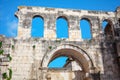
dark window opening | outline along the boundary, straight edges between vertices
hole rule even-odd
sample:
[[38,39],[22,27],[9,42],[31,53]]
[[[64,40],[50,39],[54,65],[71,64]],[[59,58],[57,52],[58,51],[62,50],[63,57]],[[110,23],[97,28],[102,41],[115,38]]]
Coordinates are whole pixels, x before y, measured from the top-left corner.
[[104,34],[106,38],[107,39],[111,40],[113,38],[113,34],[112,25],[110,21],[104,20],[102,24],[102,29]]
[[119,26],[120,28],[120,18],[118,21]]

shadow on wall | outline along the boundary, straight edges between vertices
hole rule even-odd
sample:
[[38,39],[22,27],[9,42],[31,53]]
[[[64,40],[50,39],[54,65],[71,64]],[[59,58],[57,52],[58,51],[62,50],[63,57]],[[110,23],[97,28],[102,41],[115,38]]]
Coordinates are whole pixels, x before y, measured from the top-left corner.
[[85,76],[85,74],[83,72],[79,71],[74,71],[75,77],[75,78],[71,80],[83,80]]

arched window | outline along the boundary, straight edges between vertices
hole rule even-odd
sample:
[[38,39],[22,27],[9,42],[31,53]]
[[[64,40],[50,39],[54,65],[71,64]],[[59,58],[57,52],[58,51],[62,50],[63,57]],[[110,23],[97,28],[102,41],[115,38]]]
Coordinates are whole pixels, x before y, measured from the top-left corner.
[[81,19],[80,22],[80,26],[82,37],[83,39],[87,39],[88,40],[92,38],[91,33],[91,29],[90,22],[86,19]]
[[106,38],[107,39],[111,40],[113,37],[112,22],[108,20],[104,20],[102,23],[102,29],[104,34]]
[[57,38],[68,38],[68,23],[66,19],[62,17],[59,17],[56,22],[56,28]]
[[102,23],[102,31],[104,32],[105,29],[108,24],[108,21],[104,20]]
[[44,33],[44,21],[42,17],[34,17],[32,21],[32,28],[31,33],[32,37],[43,37]]

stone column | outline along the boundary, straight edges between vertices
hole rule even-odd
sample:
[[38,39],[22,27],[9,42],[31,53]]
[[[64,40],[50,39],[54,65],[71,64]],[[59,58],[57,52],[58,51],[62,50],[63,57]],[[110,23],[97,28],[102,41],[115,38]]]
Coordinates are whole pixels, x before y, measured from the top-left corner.
[[79,17],[75,17],[71,16],[69,19],[69,40],[72,41],[81,41],[81,35],[80,28],[79,25],[80,27],[80,22],[78,18]]
[[49,14],[45,16],[47,17],[44,18],[44,38],[47,39],[55,39],[56,37],[56,30],[55,25],[56,21],[54,15]]
[[91,28],[92,32],[91,35],[92,33],[92,39],[96,41],[99,41],[100,31],[100,27],[99,22],[97,18],[94,18],[91,22],[92,26],[91,24],[92,30]]
[[19,12],[17,15],[19,20],[18,25],[18,29],[17,38],[20,39],[26,39],[31,37],[31,19],[33,18],[27,17],[25,16],[28,14],[23,14]]
[[102,41],[104,40],[104,33],[102,24],[103,22],[102,18],[100,16],[99,21],[99,33],[100,31],[99,36],[99,40]]

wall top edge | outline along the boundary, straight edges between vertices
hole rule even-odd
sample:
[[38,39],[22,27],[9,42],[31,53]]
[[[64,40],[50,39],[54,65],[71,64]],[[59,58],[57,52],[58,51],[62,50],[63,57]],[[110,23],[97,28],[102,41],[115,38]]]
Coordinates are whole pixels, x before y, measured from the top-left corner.
[[[96,11],[98,10],[89,10],[77,9],[63,8],[58,8],[48,7],[34,6],[18,6],[18,10],[25,9],[29,9],[27,10],[34,9],[42,9],[50,11],[58,10],[65,11],[71,11],[78,12],[83,11],[87,11],[93,13],[91,12],[96,13],[112,13],[116,12],[117,10],[114,11],[114,12],[110,11],[106,11],[100,10]],[[115,8],[117,9],[119,8]]]

